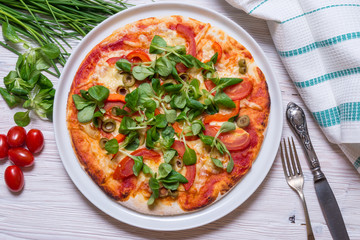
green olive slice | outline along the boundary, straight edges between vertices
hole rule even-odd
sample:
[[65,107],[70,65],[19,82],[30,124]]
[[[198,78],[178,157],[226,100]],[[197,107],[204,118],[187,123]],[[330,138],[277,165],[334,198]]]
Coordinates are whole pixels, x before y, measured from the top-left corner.
[[238,127],[240,128],[244,128],[248,126],[250,123],[250,118],[246,115],[242,115],[244,116],[240,116],[237,121],[237,123],[236,121]]
[[247,71],[247,67],[239,67],[239,71],[241,74],[245,74]]
[[125,74],[123,79],[123,83],[125,87],[132,87],[135,83],[135,78],[130,74]]
[[175,161],[176,165],[178,168],[182,168],[183,166],[183,162],[181,158],[177,157]]
[[116,115],[117,111],[115,110],[119,107],[112,107],[111,109],[111,113],[113,116],[117,116],[117,113]]
[[129,93],[129,89],[126,87],[121,85],[117,88],[116,92],[121,95],[127,95]]
[[179,77],[184,81],[188,81],[190,78],[188,74],[186,73],[183,73],[179,74]]
[[177,198],[179,194],[180,193],[176,190],[172,191],[174,190],[169,190],[168,192],[169,196],[171,196],[173,198]]
[[143,134],[139,134],[139,144],[140,146],[144,144],[145,142],[145,135]]
[[105,144],[110,140],[106,138],[101,138],[99,142],[100,147],[103,149],[105,148]]
[[169,194],[169,190],[163,187],[164,188],[160,188],[159,191],[159,196],[160,198],[167,197]]
[[102,126],[102,130],[109,133],[114,131],[116,127],[116,123],[115,120],[111,119],[106,119],[108,120],[103,121]]
[[239,71],[241,74],[245,74],[247,71],[247,67],[246,60],[244,59],[240,59],[238,62],[239,67]]
[[242,60],[241,58],[238,62],[238,65],[241,67],[246,66],[246,60],[242,58]]
[[170,84],[170,83],[175,85],[176,84],[178,83],[173,79],[168,79],[164,81],[163,84]]

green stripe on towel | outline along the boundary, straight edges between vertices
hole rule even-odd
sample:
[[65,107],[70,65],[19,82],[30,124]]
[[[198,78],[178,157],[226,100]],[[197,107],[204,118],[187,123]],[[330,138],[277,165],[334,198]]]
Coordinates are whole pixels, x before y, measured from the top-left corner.
[[316,120],[321,127],[328,127],[340,124],[341,122],[350,121],[360,121],[360,102],[352,102],[348,103],[340,104],[339,106],[317,112],[312,112],[313,115]]
[[360,7],[360,5],[358,4],[339,4],[335,5],[331,5],[322,7],[305,13],[299,15],[288,19],[284,21],[280,22],[280,24],[284,24],[285,23],[293,20],[310,14],[326,9],[337,7]]
[[352,75],[360,73],[360,67],[356,67],[354,68],[346,69],[325,74],[319,77],[318,77],[308,80],[301,82],[294,82],[295,86],[299,88],[304,88],[313,86],[329,80],[331,80],[340,77]]
[[355,39],[359,39],[360,37],[360,32],[351,32],[353,33],[349,33],[336,36],[322,41],[318,41],[305,46],[294,50],[286,51],[278,51],[279,55],[282,57],[288,57],[297,56],[314,50],[320,48],[325,47],[349,40]]
[[249,15],[250,14],[259,7],[263,4],[269,0],[265,0],[260,3],[255,7],[251,10],[249,11]]

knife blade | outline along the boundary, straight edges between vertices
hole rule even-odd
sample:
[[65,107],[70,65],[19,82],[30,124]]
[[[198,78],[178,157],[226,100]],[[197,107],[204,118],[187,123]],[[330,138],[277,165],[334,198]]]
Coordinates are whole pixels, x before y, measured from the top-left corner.
[[293,130],[296,134],[301,142],[304,148],[310,168],[313,174],[314,178],[314,185],[316,194],[325,219],[330,232],[333,239],[338,240],[348,240],[349,238],[344,221],[343,220],[340,209],[338,205],[335,197],[325,176],[321,170],[319,161],[317,157],[311,142],[308,131],[307,126],[305,114],[302,108],[294,103],[290,102],[287,107],[286,113],[286,117],[289,123]]
[[315,182],[315,189],[318,199],[321,208],[329,229],[333,229],[333,231],[330,231],[332,235],[333,239],[349,239],[341,213],[341,212],[337,203],[334,195],[326,178],[322,179]]

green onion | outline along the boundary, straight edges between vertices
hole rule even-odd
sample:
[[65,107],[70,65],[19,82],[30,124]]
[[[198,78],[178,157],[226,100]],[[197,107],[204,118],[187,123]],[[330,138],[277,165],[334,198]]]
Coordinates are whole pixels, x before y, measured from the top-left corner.
[[[55,43],[61,50],[61,55],[56,59],[63,67],[69,54],[63,45],[71,46],[66,40],[73,39],[79,39],[79,36],[85,36],[90,30],[109,16],[128,8],[123,2],[118,0],[107,1],[101,0],[11,0],[0,0],[0,22],[4,21],[10,24],[14,27],[15,31],[29,38],[40,46],[43,46],[49,43]],[[5,43],[0,41],[0,45],[16,53],[13,48]],[[60,73],[54,62],[51,63],[56,72],[55,76],[59,77]]]

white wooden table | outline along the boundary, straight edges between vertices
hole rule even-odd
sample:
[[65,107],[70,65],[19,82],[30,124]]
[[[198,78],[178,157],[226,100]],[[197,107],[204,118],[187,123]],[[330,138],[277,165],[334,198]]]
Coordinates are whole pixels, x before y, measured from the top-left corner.
[[[231,213],[215,222],[194,229],[167,233],[145,230],[131,226],[109,217],[89,202],[78,190],[68,176],[63,166],[57,150],[52,123],[33,118],[32,123],[25,129],[38,128],[42,130],[46,139],[45,147],[41,154],[36,156],[35,165],[29,169],[24,169],[25,181],[25,188],[20,194],[11,193],[7,188],[3,179],[3,174],[10,161],[0,161],[0,239],[241,239],[306,239],[305,219],[301,203],[295,192],[290,189],[285,181],[279,155],[275,160],[271,170],[264,181],[253,195],[243,204]],[[339,205],[351,239],[360,239],[360,176],[337,146],[329,143],[305,107],[308,119],[308,128],[323,170],[328,179]],[[222,0],[197,0],[197,4],[217,11],[238,23],[258,42],[265,52],[271,64],[280,84],[284,107],[289,101],[293,101],[304,107],[303,103],[285,70],[277,54],[265,22],[254,18],[232,7]],[[299,146],[298,150],[305,175],[305,194],[316,239],[332,239],[318,203],[313,184],[312,175],[307,166],[304,153]],[[0,85],[3,86],[3,78],[9,71],[13,70],[17,59],[16,55],[0,47]],[[0,98],[0,133],[6,134],[9,128],[15,125],[13,115],[18,109],[10,110],[2,98]],[[294,136],[285,121],[283,129],[283,136]],[[150,0],[128,1],[136,5],[143,3],[150,3]],[[190,0],[182,0],[182,2],[193,2]],[[56,85],[57,79],[51,78]],[[73,47],[78,43],[74,42]]]

